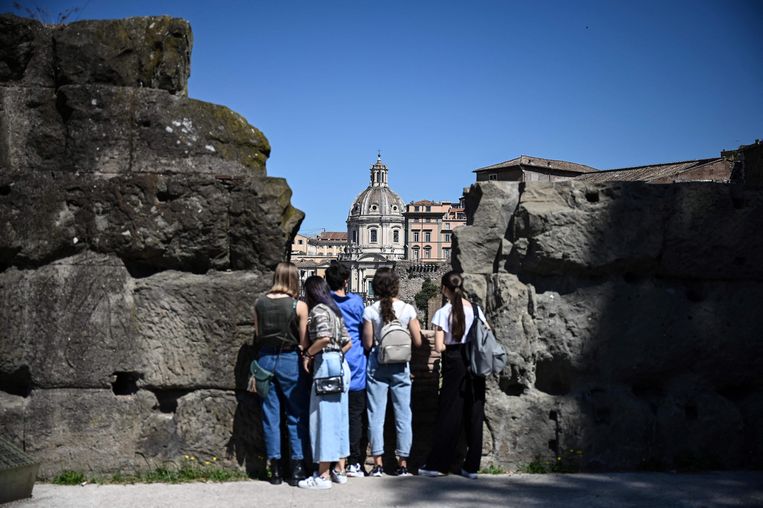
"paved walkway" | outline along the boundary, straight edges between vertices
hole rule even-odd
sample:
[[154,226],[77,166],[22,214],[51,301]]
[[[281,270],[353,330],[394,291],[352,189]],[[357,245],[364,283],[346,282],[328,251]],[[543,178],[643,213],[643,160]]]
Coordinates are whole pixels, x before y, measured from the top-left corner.
[[694,474],[636,473],[559,475],[509,475],[483,476],[476,481],[454,476],[436,479],[417,477],[398,478],[394,477],[350,479],[349,483],[324,491],[307,491],[286,485],[274,486],[262,481],[219,483],[115,485],[92,485],[69,487],[41,484],[34,486],[33,498],[4,505],[10,508],[53,507],[121,507],[138,508],[161,507],[276,507],[280,508],[308,506],[336,508],[340,506],[364,507],[391,506],[435,507],[450,506],[477,507],[652,507],[763,507],[763,472],[721,472]]

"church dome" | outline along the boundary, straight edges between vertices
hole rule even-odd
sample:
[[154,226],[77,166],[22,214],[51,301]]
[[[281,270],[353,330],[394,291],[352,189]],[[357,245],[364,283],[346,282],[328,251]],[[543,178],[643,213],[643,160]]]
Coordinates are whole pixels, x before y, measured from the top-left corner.
[[371,177],[371,181],[369,186],[356,197],[350,210],[348,219],[364,216],[370,216],[399,217],[401,220],[404,209],[404,203],[401,197],[390,188],[387,181],[388,169],[383,163],[379,153],[376,163],[370,167]]

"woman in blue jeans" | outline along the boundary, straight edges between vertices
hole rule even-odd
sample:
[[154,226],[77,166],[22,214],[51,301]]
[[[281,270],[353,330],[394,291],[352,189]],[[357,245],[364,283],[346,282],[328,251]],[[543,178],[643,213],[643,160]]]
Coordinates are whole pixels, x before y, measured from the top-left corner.
[[262,416],[265,445],[271,473],[270,481],[273,485],[282,483],[280,418],[282,406],[285,413],[291,451],[291,472],[288,483],[295,485],[305,478],[304,459],[304,447],[307,441],[307,408],[309,389],[309,380],[300,367],[300,345],[306,343],[306,333],[308,313],[307,304],[296,299],[299,288],[299,278],[296,266],[290,263],[279,263],[276,268],[272,287],[267,294],[257,299],[254,314],[256,358],[259,365],[274,374],[268,394],[262,401]]
[[379,364],[377,347],[382,327],[387,323],[396,319],[410,331],[413,346],[421,346],[420,326],[415,309],[410,305],[398,299],[399,278],[392,269],[384,267],[377,270],[372,282],[373,292],[380,299],[364,310],[363,340],[365,348],[370,351],[368,360],[367,375],[368,422],[371,446],[374,463],[370,476],[382,477],[383,467],[382,457],[384,452],[384,426],[388,392],[392,396],[397,435],[397,444],[398,468],[396,472],[397,476],[409,476],[407,462],[412,443],[411,382],[409,362],[385,364]]

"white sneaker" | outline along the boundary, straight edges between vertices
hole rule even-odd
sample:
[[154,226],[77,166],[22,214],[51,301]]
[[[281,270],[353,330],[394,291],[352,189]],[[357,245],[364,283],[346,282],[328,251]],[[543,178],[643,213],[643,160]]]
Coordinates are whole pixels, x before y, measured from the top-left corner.
[[444,474],[439,471],[426,469],[426,465],[418,469],[418,474],[419,476],[430,477],[437,477],[444,476]]
[[356,463],[348,466],[346,470],[346,477],[365,477],[365,472],[360,464]]
[[465,470],[462,468],[460,472],[460,475],[466,478],[475,480],[478,479],[478,475],[475,471],[475,473],[469,472]]
[[298,482],[298,487],[300,488],[316,490],[323,490],[332,488],[332,483],[330,479],[324,478],[321,476],[316,475],[305,479]]
[[339,484],[346,484],[348,480],[345,471],[338,471],[332,468],[330,472],[330,477],[332,482]]

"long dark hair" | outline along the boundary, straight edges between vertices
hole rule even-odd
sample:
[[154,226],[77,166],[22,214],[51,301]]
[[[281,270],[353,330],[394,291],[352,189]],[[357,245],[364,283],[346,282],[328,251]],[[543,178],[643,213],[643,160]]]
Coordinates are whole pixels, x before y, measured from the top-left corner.
[[309,309],[311,309],[317,305],[322,303],[329,307],[339,317],[341,317],[341,311],[330,294],[328,285],[322,277],[318,276],[311,276],[306,279],[304,283],[304,289],[305,299]]
[[455,271],[450,271],[443,276],[441,282],[443,287],[447,288],[452,292],[453,296],[450,300],[452,307],[450,318],[450,333],[455,340],[461,339],[465,332],[465,317],[462,298],[464,298],[463,281],[461,274]]
[[393,298],[397,297],[399,290],[399,277],[390,267],[383,267],[377,270],[372,281],[372,287],[375,295],[380,297],[381,316],[383,323],[387,323],[396,319],[393,308]]

